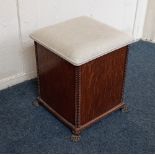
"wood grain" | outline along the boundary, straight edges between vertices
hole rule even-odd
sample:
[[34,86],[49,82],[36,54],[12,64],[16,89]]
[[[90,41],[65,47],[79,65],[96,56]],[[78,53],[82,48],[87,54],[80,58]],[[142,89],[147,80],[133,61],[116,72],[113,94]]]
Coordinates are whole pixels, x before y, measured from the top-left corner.
[[37,56],[38,68],[40,91],[40,98],[44,101],[58,113],[73,124],[75,124],[75,103],[74,105],[75,99],[75,73],[74,66],[70,65],[67,61],[65,61],[53,53],[49,51],[49,50],[38,44],[37,45]]
[[100,57],[85,64],[81,66],[74,66],[39,44],[35,42],[36,52],[37,68],[38,72],[39,94],[39,101],[50,111],[62,121],[70,127],[74,132],[79,134],[83,129],[91,125],[102,118],[119,109],[123,107],[122,99],[124,84],[126,64],[127,58],[128,48],[127,46]]
[[81,125],[82,125],[104,113],[108,111],[117,105],[121,103],[122,95],[123,83],[125,66],[126,60],[127,48],[122,48],[118,50],[85,64],[81,67],[81,100]]

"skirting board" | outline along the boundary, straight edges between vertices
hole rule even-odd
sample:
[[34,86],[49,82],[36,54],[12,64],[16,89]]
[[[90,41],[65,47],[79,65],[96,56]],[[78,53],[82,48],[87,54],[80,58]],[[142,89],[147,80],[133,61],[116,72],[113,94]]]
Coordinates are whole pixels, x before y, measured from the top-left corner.
[[24,82],[24,81],[32,79],[36,77],[36,72],[32,72],[30,73],[21,73],[8,77],[4,79],[0,80],[0,90],[2,90],[17,84]]
[[151,43],[155,43],[155,40],[148,39],[144,38],[143,38],[140,40]]

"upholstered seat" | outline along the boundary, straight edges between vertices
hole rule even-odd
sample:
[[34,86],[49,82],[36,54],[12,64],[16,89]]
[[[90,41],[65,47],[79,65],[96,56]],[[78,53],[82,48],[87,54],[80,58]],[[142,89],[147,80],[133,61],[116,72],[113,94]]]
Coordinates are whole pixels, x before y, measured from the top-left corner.
[[32,34],[31,33],[31,38],[35,40],[37,42],[50,50],[72,64],[76,66],[78,66],[90,61],[115,50],[120,48],[129,44],[133,41],[133,38],[125,33],[118,30],[102,23],[93,19],[89,17],[82,16],[77,18],[66,21],[55,25],[40,29]]

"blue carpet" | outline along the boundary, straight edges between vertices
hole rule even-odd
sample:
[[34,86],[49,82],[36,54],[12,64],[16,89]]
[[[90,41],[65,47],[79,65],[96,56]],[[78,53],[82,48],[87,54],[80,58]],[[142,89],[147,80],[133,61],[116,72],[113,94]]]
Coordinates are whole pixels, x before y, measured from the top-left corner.
[[32,105],[32,101],[37,97],[37,85],[36,80],[31,80],[7,89],[0,92],[0,153],[155,153],[155,44],[140,41],[131,45],[130,48],[127,73],[124,99],[129,107],[129,113],[123,113],[119,110],[83,132],[82,137],[80,142],[74,143],[70,141],[70,130],[61,123],[51,114],[47,110],[42,107],[36,107]]

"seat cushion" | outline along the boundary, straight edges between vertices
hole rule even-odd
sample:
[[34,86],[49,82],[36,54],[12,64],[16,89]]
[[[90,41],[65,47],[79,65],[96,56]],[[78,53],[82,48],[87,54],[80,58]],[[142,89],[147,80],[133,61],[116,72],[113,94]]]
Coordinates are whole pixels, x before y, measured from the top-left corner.
[[133,42],[133,37],[132,37],[127,34],[107,25],[93,19],[89,17],[82,16],[51,26],[43,28],[31,34],[31,38],[51,51],[58,55],[72,64],[76,66],[78,66],[88,62],[101,56],[120,48],[125,46]]

